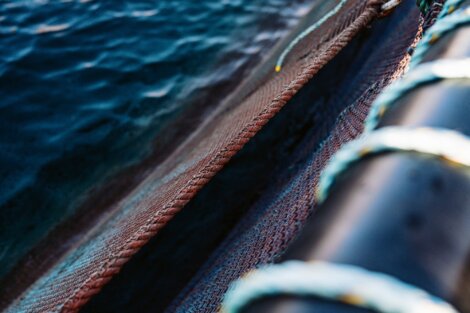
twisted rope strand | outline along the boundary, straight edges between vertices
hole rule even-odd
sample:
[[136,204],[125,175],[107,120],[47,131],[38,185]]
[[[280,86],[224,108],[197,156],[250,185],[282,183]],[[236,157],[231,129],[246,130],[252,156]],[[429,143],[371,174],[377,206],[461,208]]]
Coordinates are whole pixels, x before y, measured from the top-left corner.
[[412,69],[416,67],[420,63],[421,63],[426,53],[432,45],[436,43],[439,38],[461,26],[470,24],[470,7],[458,11],[448,16],[447,15],[455,10],[455,9],[463,0],[453,0],[447,2],[441,12],[436,22],[425,34],[423,38],[417,46],[411,59],[409,68]]
[[374,102],[371,107],[370,112],[365,121],[365,131],[369,132],[376,128],[380,120],[386,111],[407,93],[422,85],[441,80],[464,80],[470,84],[470,58],[458,60],[440,60],[421,64],[401,79],[397,81],[382,92]]
[[283,51],[278,59],[276,63],[275,70],[276,72],[280,72],[286,57],[287,57],[294,47],[306,37],[321,26],[325,22],[331,17],[337,13],[345,4],[349,0],[341,0],[336,6],[319,20],[315,23],[303,31],[289,43],[289,44]]
[[[331,17],[337,13],[345,5],[348,0],[341,0],[335,7],[314,24],[310,26],[293,39],[289,44],[283,51],[276,62],[275,69],[276,72],[280,72],[285,60],[289,54],[295,47],[298,44],[306,37],[316,30]],[[388,12],[392,10],[401,3],[402,0],[390,0],[381,5],[381,11]]]
[[359,138],[344,145],[342,149],[335,154],[322,173],[316,192],[317,200],[320,203],[325,200],[332,185],[337,177],[348,169],[350,165],[363,158],[364,156],[387,151],[413,152],[432,156],[449,161],[451,164],[466,167],[470,167],[470,138],[455,131],[437,128],[407,128],[398,126],[381,128],[366,134]]
[[243,278],[237,281],[226,294],[223,302],[222,313],[237,313],[248,304],[257,299],[268,296],[281,295],[317,296],[324,299],[342,302],[351,305],[368,309],[372,309],[382,313],[458,313],[451,305],[419,288],[382,273],[372,272],[356,266],[321,262],[288,261],[283,263],[265,266],[249,273]]

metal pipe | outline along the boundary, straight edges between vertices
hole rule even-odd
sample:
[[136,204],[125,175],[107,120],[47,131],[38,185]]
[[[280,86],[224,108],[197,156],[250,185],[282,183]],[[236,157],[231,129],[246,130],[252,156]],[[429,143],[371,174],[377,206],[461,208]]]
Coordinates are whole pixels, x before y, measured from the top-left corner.
[[[462,312],[470,312],[470,181],[468,173],[437,160],[431,159],[418,155],[399,153],[389,153],[365,158],[353,166],[341,176],[331,190],[329,197],[310,219],[299,237],[288,250],[281,260],[320,260],[357,265],[372,270],[389,274],[423,289],[454,304]],[[378,127],[395,125],[441,127],[453,129],[470,136],[470,89],[467,84],[448,83],[444,81],[419,88],[408,94],[386,113]],[[357,313],[370,311],[334,302],[329,302],[313,298],[279,296],[257,300],[244,309],[243,313],[308,313]],[[424,61],[446,58],[461,58],[470,56],[470,27],[465,27],[445,36],[430,51]]]

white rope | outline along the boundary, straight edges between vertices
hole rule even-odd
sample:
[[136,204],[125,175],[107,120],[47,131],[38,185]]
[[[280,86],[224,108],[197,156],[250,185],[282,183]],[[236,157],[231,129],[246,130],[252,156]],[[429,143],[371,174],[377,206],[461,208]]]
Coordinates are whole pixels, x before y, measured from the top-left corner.
[[399,5],[402,1],[403,0],[389,0],[381,6],[381,9],[383,13],[387,13],[389,12]]
[[237,313],[248,304],[257,299],[268,296],[280,295],[313,296],[329,300],[337,301],[360,307],[374,310],[381,313],[458,313],[452,306],[442,300],[431,295],[423,290],[385,274],[369,271],[356,266],[317,262],[288,261],[280,264],[266,266],[254,271],[232,284],[223,301],[222,313]]
[[357,139],[346,144],[335,154],[322,172],[316,192],[316,199],[320,203],[325,200],[330,189],[338,175],[344,172],[352,163],[357,161],[367,155],[387,151],[395,151],[414,152],[433,156],[447,160],[453,164],[466,167],[470,167],[470,138],[455,131],[446,129],[432,128],[408,128],[396,126],[394,127],[385,127],[363,135]]
[[319,20],[315,23],[303,31],[291,41],[287,47],[282,52],[276,63],[275,70],[276,72],[280,72],[284,62],[286,58],[295,46],[311,33],[317,29],[332,16],[339,12],[340,9],[345,5],[348,0],[341,0],[333,9],[326,14]]
[[422,62],[427,52],[430,48],[434,44],[447,33],[454,31],[459,27],[470,24],[470,6],[456,11],[457,6],[461,4],[462,0],[448,0],[438,17],[438,18],[434,25],[430,27],[416,47],[410,61],[409,68],[412,69]]
[[369,113],[365,121],[365,132],[372,131],[378,124],[385,112],[407,93],[413,90],[417,87],[438,80],[465,80],[470,84],[470,58],[464,59],[446,59],[420,64],[401,79],[392,84],[381,93],[372,105]]

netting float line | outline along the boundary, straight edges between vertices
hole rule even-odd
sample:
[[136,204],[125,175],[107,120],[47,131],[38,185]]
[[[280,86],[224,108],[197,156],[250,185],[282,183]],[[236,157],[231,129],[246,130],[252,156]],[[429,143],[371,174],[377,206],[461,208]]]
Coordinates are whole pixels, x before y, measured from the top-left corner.
[[283,263],[264,266],[249,273],[244,277],[233,284],[225,296],[222,308],[222,313],[237,313],[248,304],[255,300],[268,296],[283,295],[306,296],[312,296],[373,310],[382,313],[459,313],[451,305],[419,288],[401,281],[394,277],[381,273],[374,272],[352,265],[318,262],[287,261]]
[[451,80],[456,81],[464,80],[470,83],[470,58],[457,60],[445,59],[421,64],[401,79],[395,82],[382,92],[373,104],[365,121],[365,131],[368,132],[376,128],[380,120],[387,110],[406,94],[420,86],[434,82],[444,80]]
[[368,155],[389,151],[412,152],[432,156],[449,162],[450,164],[470,168],[470,138],[458,132],[452,130],[436,128],[408,128],[396,126],[394,127],[385,127],[369,133],[347,144],[333,156],[330,162],[320,176],[319,184],[316,193],[318,202],[323,202],[326,198],[330,189],[336,178],[348,168],[353,163]]

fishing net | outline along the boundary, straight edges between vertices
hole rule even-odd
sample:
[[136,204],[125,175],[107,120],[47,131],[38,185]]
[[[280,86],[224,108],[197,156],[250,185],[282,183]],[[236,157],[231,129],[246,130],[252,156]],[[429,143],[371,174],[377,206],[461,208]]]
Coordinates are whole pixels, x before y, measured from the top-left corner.
[[[404,1],[392,14],[379,19],[382,0],[359,1],[348,0],[336,13],[298,43],[288,55],[279,74],[274,72],[275,57],[266,61],[181,144],[169,158],[151,172],[130,195],[124,198],[109,215],[98,220],[75,247],[8,307],[10,312],[27,311],[76,311],[96,295],[149,240],[158,233],[155,243],[148,244],[123,270],[84,310],[106,312],[124,311],[141,302],[150,301],[142,310],[163,310],[166,305],[155,308],[149,298],[159,300],[158,289],[143,290],[146,285],[140,278],[155,282],[161,277],[178,277],[176,266],[156,266],[160,271],[150,268],[157,254],[165,261],[174,253],[169,243],[186,246],[181,264],[194,263],[184,279],[177,287],[167,286],[173,293],[168,295],[168,312],[215,312],[230,282],[257,265],[274,261],[296,235],[315,206],[314,189],[320,172],[333,153],[343,144],[360,134],[370,105],[380,91],[403,72],[409,58],[409,50],[421,33],[419,13],[413,1]],[[237,157],[210,183],[212,178],[259,132],[241,152],[252,163],[266,162],[266,166],[258,171],[256,166],[241,175],[230,171],[231,164],[237,161]],[[251,189],[238,194],[213,185],[224,172],[233,182],[234,189],[242,190],[246,174],[251,180],[263,176]],[[177,214],[183,216],[175,225],[186,238],[178,242],[171,238],[171,230],[166,233],[164,227]],[[216,230],[219,238],[199,251],[197,242],[206,240],[204,229]],[[6,303],[17,297],[20,289],[13,284],[6,287],[1,300]],[[212,213],[199,220],[197,215],[189,213],[193,201]],[[230,214],[226,207],[241,206],[230,222],[221,222],[221,216]],[[332,9],[335,3],[317,5],[317,19]],[[251,200],[247,203],[236,202],[243,195]],[[247,164],[240,162],[235,167],[242,168]],[[133,274],[120,278],[126,271]],[[205,201],[208,197],[221,200]],[[226,225],[233,226],[228,234]]]
[[[273,262],[283,252],[302,226],[315,207],[314,191],[321,171],[331,156],[345,143],[353,139],[362,133],[364,120],[371,104],[381,90],[402,73],[408,60],[407,51],[415,39],[418,29],[416,12],[412,8],[408,11],[400,10],[401,16],[395,16],[390,31],[378,32],[376,36],[388,36],[381,44],[365,51],[362,66],[354,78],[346,79],[339,85],[335,86],[340,92],[324,102],[312,100],[311,105],[316,106],[325,114],[312,129],[293,154],[292,159],[297,169],[294,174],[288,173],[283,180],[264,194],[232,232],[187,288],[173,304],[167,312],[211,312],[215,311],[230,282],[239,277],[248,270],[260,264]],[[334,116],[333,122],[326,120]]]

